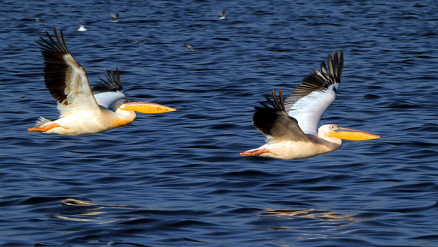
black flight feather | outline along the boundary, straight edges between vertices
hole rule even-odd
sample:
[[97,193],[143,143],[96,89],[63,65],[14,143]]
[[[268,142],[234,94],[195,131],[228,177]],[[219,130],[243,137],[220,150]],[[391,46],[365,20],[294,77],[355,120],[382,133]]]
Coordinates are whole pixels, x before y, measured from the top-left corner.
[[50,41],[47,40],[40,36],[41,40],[36,42],[41,46],[41,52],[43,56],[45,61],[44,76],[46,86],[53,98],[57,100],[61,104],[68,105],[67,99],[67,95],[65,93],[66,85],[65,81],[67,77],[71,74],[69,67],[64,60],[63,56],[67,54],[71,54],[68,49],[62,30],[60,31],[62,40],[60,38],[55,27],[54,29],[54,33],[56,40],[53,39],[50,34],[46,30],[46,34]]
[[112,92],[119,91],[123,91],[123,88],[121,83],[120,74],[117,66],[116,69],[116,75],[112,70],[110,74],[105,68],[104,71],[107,80],[105,80],[100,77],[99,76],[100,82],[92,88],[93,93]]

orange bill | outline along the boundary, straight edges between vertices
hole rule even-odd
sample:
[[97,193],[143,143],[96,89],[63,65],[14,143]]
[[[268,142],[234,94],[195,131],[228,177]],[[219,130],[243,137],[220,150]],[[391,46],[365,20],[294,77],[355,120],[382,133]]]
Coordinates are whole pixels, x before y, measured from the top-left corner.
[[369,133],[357,130],[339,127],[331,133],[327,134],[326,135],[330,137],[334,137],[345,140],[356,141],[370,140],[373,139],[382,138],[378,135],[376,135]]
[[153,103],[141,102],[129,102],[131,103],[126,103],[121,106],[120,105],[120,109],[125,110],[130,110],[142,113],[149,114],[154,114],[170,112],[177,111],[175,108],[173,108]]

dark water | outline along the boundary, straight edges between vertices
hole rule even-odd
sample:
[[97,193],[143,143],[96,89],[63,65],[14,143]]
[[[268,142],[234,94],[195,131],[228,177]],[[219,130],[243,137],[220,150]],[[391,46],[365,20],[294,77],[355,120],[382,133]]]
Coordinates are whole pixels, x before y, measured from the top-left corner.
[[[245,1],[126,1],[2,1],[0,11],[1,97],[0,246],[438,246],[438,170],[437,162],[438,118],[437,113],[438,5],[436,1]],[[281,88],[288,94],[335,49],[343,49],[345,57],[345,69],[337,100],[324,114],[321,124],[333,123],[382,135],[382,139],[362,142],[346,142],[340,150],[312,158],[294,161],[241,157],[237,153],[262,145],[265,137],[252,126],[253,107],[271,90]],[[90,136],[70,137],[27,132],[39,115],[53,119],[58,116],[55,104],[43,84],[43,60],[35,41],[55,26],[64,31],[69,48],[94,82],[103,74],[103,68],[114,70],[118,65],[128,97],[176,107],[178,112],[159,115],[141,115],[129,126]],[[112,23],[108,12],[121,14],[120,23]],[[219,20],[216,12],[227,9],[227,19]],[[89,31],[77,32],[78,24],[84,24]],[[185,47],[188,42],[197,50],[193,52]],[[149,39],[140,45],[131,42]],[[38,22],[27,19],[44,18]]]

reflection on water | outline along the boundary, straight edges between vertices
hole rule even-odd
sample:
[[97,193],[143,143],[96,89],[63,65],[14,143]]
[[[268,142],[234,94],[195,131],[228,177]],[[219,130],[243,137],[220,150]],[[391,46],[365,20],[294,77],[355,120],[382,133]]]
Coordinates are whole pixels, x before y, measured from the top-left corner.
[[260,216],[275,216],[287,219],[291,219],[294,217],[306,218],[310,218],[322,220],[348,220],[352,221],[353,220],[357,220],[351,215],[339,214],[334,211],[329,211],[313,209],[299,209],[295,210],[281,209],[277,210],[269,209],[268,209],[264,211],[266,212],[261,213]]
[[68,198],[66,199],[61,201],[61,205],[62,204],[66,206],[91,206],[94,205],[90,202],[92,201],[84,201],[72,198]]
[[[2,88],[0,96],[4,103],[0,115],[2,147],[0,151],[0,209],[0,247],[21,246],[102,246],[124,242],[126,246],[192,246],[201,241],[200,246],[438,246],[436,219],[438,184],[437,180],[438,132],[437,107],[438,77],[436,70],[438,58],[438,3],[434,1],[368,1],[186,1],[89,1],[17,1],[6,2],[0,9],[0,39]],[[179,111],[171,115],[153,115],[139,119],[128,126],[99,134],[76,138],[50,135],[34,135],[26,130],[34,121],[35,114],[49,117],[55,100],[50,97],[44,84],[43,60],[35,40],[55,26],[62,30],[81,65],[86,67],[92,85],[102,73],[102,68],[113,69],[117,66],[122,70],[129,97],[176,106]],[[242,159],[238,154],[263,140],[252,125],[253,108],[264,94],[279,88],[288,94],[315,68],[335,49],[343,49],[345,57],[345,69],[336,101],[322,117],[321,125],[342,122],[352,128],[378,133],[384,137],[381,141],[362,143],[346,142],[341,150],[319,157],[294,161],[270,160],[255,158]],[[114,24],[107,18],[117,9],[124,19]],[[216,10],[227,9],[227,18],[219,21]],[[86,24],[87,32],[77,32],[78,24]],[[187,49],[186,43],[195,45],[195,53]],[[136,45],[131,40],[147,42]]]
[[[258,216],[267,219],[274,217],[282,219],[280,220],[269,220],[258,225],[258,228],[285,231],[293,231],[301,233],[297,236],[291,235],[287,238],[279,238],[276,242],[281,246],[294,246],[297,241],[304,242],[309,242],[327,239],[334,239],[338,238],[342,239],[345,235],[352,234],[356,232],[365,230],[356,224],[365,220],[357,217],[354,215],[340,214],[335,211],[322,210],[318,209],[281,209],[277,210],[267,209]],[[346,246],[342,245],[336,244],[333,246]]]
[[107,223],[119,221],[118,219],[108,219],[108,217],[96,217],[96,216],[107,213],[112,209],[125,210],[130,210],[135,209],[122,204],[118,205],[103,205],[101,204],[97,205],[90,201],[86,201],[78,199],[72,198],[68,198],[61,201],[60,203],[65,206],[68,206],[68,213],[64,212],[60,212],[59,214],[52,216],[61,219],[75,221],[96,221],[101,224],[102,223]]
[[[65,220],[78,221],[88,221],[99,220],[99,218],[93,217],[104,213],[103,211],[98,211],[100,210],[104,208],[105,207],[100,206],[96,206],[91,203],[91,201],[84,201],[77,199],[71,198],[67,198],[69,199],[62,200],[61,203],[62,205],[72,207],[79,207],[77,211],[68,213],[62,212],[58,214],[52,216],[54,217]],[[70,207],[68,211],[71,211]],[[86,207],[85,209],[82,207]]]

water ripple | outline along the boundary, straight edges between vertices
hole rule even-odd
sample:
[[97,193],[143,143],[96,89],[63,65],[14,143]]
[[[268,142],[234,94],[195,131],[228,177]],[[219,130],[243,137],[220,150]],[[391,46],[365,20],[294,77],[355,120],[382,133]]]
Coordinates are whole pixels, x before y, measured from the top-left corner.
[[[413,3],[405,0],[391,2],[329,1],[304,2],[259,1],[255,2],[185,1],[128,1],[108,3],[104,1],[70,1],[56,2],[6,1],[0,15],[4,27],[0,30],[2,58],[2,88],[0,95],[4,102],[0,119],[2,144],[0,181],[3,187],[0,197],[1,217],[0,246],[306,246],[435,246],[437,242],[435,213],[437,208],[436,155],[438,124],[436,117],[436,64],[438,58],[436,36],[438,4]],[[271,90],[281,88],[287,95],[335,49],[342,49],[345,55],[345,68],[337,99],[322,118],[321,124],[333,123],[382,135],[382,139],[364,142],[347,142],[337,151],[303,160],[289,161],[239,156],[240,152],[264,144],[264,136],[252,126],[253,107]],[[35,41],[54,27],[63,30],[70,50],[87,72],[92,84],[105,68],[112,70],[118,65],[128,98],[159,103],[177,108],[174,114],[152,115],[141,114],[131,125],[90,136],[76,137],[47,135],[26,132],[40,115],[54,120],[58,113],[54,102],[43,83],[43,60]],[[111,22],[110,13],[120,13],[120,23]],[[217,12],[227,10],[227,18],[219,21]],[[78,24],[86,25],[88,32],[76,32]],[[188,42],[197,49],[193,52],[184,46]]]

